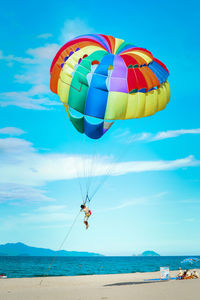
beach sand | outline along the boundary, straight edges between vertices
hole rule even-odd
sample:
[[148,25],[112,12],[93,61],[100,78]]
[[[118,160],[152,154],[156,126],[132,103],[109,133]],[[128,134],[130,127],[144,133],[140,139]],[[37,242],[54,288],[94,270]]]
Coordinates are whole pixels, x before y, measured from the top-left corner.
[[[94,275],[80,276],[58,277],[35,278],[3,279],[0,280],[0,300],[35,300],[39,299],[44,300],[123,300],[148,300],[181,300],[200,299],[200,279],[182,280],[172,280],[164,282],[156,281],[144,281],[148,279],[160,277],[160,272],[153,272],[151,273],[114,274],[110,275]],[[178,271],[169,272],[172,277],[176,275]]]

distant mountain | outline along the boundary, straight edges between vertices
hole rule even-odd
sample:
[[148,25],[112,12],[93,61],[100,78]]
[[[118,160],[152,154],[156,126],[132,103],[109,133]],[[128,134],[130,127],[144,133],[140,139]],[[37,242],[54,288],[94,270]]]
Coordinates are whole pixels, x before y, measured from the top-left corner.
[[[22,243],[6,243],[8,244],[0,245],[0,256],[55,256],[56,253],[57,255],[57,252],[50,249],[41,248],[33,247],[28,246]],[[86,252],[82,252],[70,251],[60,250],[58,252],[58,256],[102,256],[101,254]]]
[[139,256],[161,256],[159,254],[153,251],[145,251]]

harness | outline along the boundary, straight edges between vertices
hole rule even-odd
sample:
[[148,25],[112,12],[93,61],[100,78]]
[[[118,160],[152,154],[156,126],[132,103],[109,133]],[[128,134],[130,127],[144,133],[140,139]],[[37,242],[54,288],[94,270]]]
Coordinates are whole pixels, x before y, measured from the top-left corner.
[[87,217],[90,217],[92,213],[90,209],[88,213],[85,213],[86,218]]

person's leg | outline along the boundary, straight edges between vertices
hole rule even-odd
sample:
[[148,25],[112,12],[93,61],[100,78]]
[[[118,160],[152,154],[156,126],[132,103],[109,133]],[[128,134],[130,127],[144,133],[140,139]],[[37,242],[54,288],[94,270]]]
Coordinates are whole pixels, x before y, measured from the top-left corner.
[[88,229],[89,225],[87,221],[84,221],[85,226],[86,224],[86,229]]
[[88,223],[88,216],[85,216],[84,221],[85,226],[86,224],[86,228],[87,230],[89,226]]
[[87,221],[86,224],[86,229],[88,229],[89,225]]

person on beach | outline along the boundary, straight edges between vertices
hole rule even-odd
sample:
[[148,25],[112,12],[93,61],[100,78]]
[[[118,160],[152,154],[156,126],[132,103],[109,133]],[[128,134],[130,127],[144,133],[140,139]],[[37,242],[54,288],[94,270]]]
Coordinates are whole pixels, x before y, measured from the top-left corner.
[[186,277],[190,277],[192,273],[191,272],[188,268],[186,271]]
[[88,207],[83,204],[82,206],[81,204],[81,210],[85,213],[84,224],[86,225],[86,229],[88,229],[89,226],[88,221],[89,216],[90,218],[91,212]]
[[183,279],[192,279],[193,277],[191,271],[187,269],[188,270],[184,271],[184,273],[182,277],[180,278]]
[[181,279],[185,279],[187,275],[187,271],[186,269],[183,273],[183,276],[182,274]]
[[177,275],[177,279],[182,279],[182,277],[184,273],[184,272],[181,268],[180,266],[179,268],[179,273]]
[[195,270],[194,270],[192,275],[194,279],[195,278],[199,278],[199,275],[197,271]]

